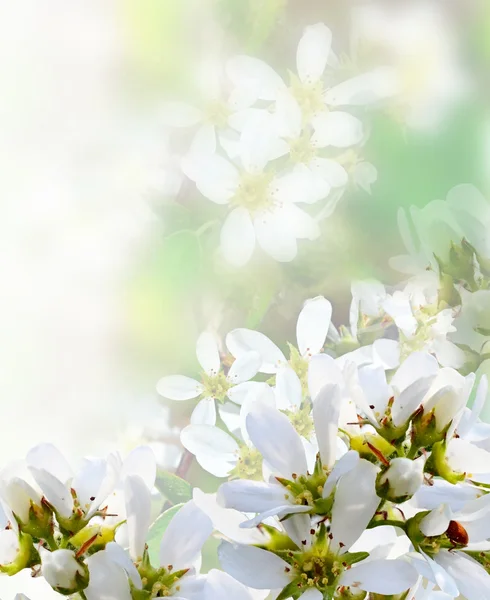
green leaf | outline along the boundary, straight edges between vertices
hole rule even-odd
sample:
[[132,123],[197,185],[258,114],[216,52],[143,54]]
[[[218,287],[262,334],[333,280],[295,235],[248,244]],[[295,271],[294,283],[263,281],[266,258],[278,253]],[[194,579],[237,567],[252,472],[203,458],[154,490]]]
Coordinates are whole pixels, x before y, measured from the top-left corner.
[[156,486],[158,489],[167,499],[167,500],[173,504],[179,504],[184,503],[192,499],[192,487],[188,482],[176,475],[170,472],[161,470],[157,473]]
[[159,565],[159,551],[162,538],[163,535],[173,518],[183,505],[183,503],[172,507],[163,513],[158,517],[150,528],[147,540],[148,550],[152,565]]

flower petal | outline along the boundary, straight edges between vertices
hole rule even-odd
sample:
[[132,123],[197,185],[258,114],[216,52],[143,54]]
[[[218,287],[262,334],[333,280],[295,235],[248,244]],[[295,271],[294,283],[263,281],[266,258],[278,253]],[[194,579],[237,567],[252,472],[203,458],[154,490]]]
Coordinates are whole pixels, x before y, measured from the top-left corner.
[[306,474],[307,468],[305,453],[300,437],[287,417],[276,409],[256,402],[247,416],[246,421],[247,430],[251,440],[255,446],[261,453],[265,461],[280,474],[288,478],[293,474]]
[[285,228],[284,220],[280,214],[280,210],[272,213],[264,212],[259,216],[254,219],[254,224],[257,241],[263,250],[271,257],[279,262],[290,262],[296,257],[297,249],[296,237],[289,228]]
[[387,67],[379,67],[372,71],[356,76],[329,89],[324,95],[324,99],[327,104],[332,106],[351,105],[360,106],[370,104],[394,95],[398,87],[398,81],[395,69]]
[[340,478],[353,469],[359,461],[359,455],[357,451],[349,450],[336,463],[326,480],[323,491],[323,497],[326,498],[331,494]]
[[159,380],[157,384],[157,392],[164,397],[173,400],[186,400],[195,398],[201,394],[204,390],[203,385],[197,381],[189,377],[180,375],[170,375]]
[[356,466],[340,479],[335,496],[332,512],[331,528],[332,540],[331,545],[342,552],[346,552],[350,547],[360,536],[373,516],[379,504],[379,500],[375,490],[375,486],[378,468],[364,459],[360,459]]
[[279,90],[285,88],[285,84],[280,77],[271,67],[261,60],[251,57],[242,55],[238,55],[228,60],[226,66],[226,72],[230,80],[236,87],[249,90],[254,94],[257,99],[273,101],[276,97]]
[[221,485],[218,491],[217,500],[220,505],[226,508],[231,508],[241,512],[252,513],[261,513],[286,504],[288,500],[292,503],[294,499],[293,495],[288,493],[282,485],[241,479],[228,482]]
[[273,589],[282,588],[289,584],[292,578],[288,575],[290,567],[284,560],[272,553],[256,547],[230,543],[223,540],[218,549],[218,554],[222,569],[243,584],[256,589]]
[[303,35],[298,44],[296,59],[298,73],[300,80],[304,83],[313,83],[319,80],[325,69],[330,51],[332,39],[332,32],[324,23],[319,23],[312,26],[306,27]]
[[314,145],[321,148],[332,146],[340,148],[346,148],[360,143],[364,135],[362,122],[359,119],[348,113],[340,111],[334,111],[319,114],[312,119],[312,125],[314,129],[314,133],[311,140]]
[[137,475],[132,475],[127,477],[124,485],[129,543],[129,552],[134,561],[140,560],[143,556],[146,541],[146,537],[151,523],[151,493],[142,478]]
[[215,375],[219,372],[221,364],[217,340],[215,335],[208,331],[204,331],[199,337],[196,344],[196,355],[199,362],[204,371],[209,375]]
[[303,356],[316,354],[320,352],[325,342],[331,320],[332,312],[332,305],[324,296],[319,296],[306,301],[298,317],[296,329],[297,342],[299,351]]
[[231,331],[226,337],[226,344],[228,349],[235,358],[238,358],[247,352],[254,351],[258,352],[261,356],[263,362],[260,369],[261,372],[275,374],[279,367],[287,364],[287,361],[282,352],[268,337],[257,331],[243,328],[239,328]]
[[230,383],[235,384],[239,384],[249,380],[256,375],[260,368],[262,363],[261,355],[256,351],[250,351],[239,356],[232,364],[228,372],[227,378]]
[[276,402],[276,406],[281,410],[292,410],[299,409],[302,401],[302,387],[300,379],[294,371],[290,367],[280,368],[276,375],[276,386],[275,390]]
[[411,564],[404,560],[370,560],[354,565],[351,569],[344,571],[339,582],[342,585],[348,585],[358,589],[384,595],[399,594],[406,591],[415,584],[418,578],[417,572]]
[[490,575],[475,561],[458,551],[448,551],[442,550],[437,555],[437,561],[453,578],[456,582],[460,594],[468,600],[480,600],[485,597],[490,595]]
[[339,385],[334,384],[326,384],[320,391],[313,401],[313,417],[318,445],[323,467],[330,470],[336,462],[338,425],[341,406],[341,397]]
[[193,562],[199,554],[205,542],[211,534],[213,530],[213,526],[210,519],[193,501],[189,501],[178,511],[171,521],[164,533],[161,541],[159,558],[161,566],[166,567],[171,564],[174,570],[178,570],[191,567]]
[[215,399],[211,397],[207,397],[200,400],[194,409],[191,415],[190,420],[191,425],[209,425],[214,426],[216,423],[216,412]]
[[236,454],[238,451],[238,446],[235,440],[228,434],[219,428],[208,425],[189,425],[181,431],[181,441],[184,447],[190,452],[195,455],[198,462],[208,471],[218,477],[224,477],[233,469],[236,463]]
[[349,177],[347,172],[344,167],[334,160],[325,158],[316,157],[310,162],[309,167],[316,173],[322,177],[334,188],[341,188],[347,185]]
[[241,267],[248,263],[253,253],[255,246],[255,230],[249,212],[243,207],[236,207],[228,216],[221,230],[220,239],[221,250],[224,257],[232,266]]
[[259,395],[263,392],[264,388],[267,384],[257,381],[246,381],[230,388],[227,395],[230,400],[236,404],[241,405],[246,401],[249,396],[253,398]]

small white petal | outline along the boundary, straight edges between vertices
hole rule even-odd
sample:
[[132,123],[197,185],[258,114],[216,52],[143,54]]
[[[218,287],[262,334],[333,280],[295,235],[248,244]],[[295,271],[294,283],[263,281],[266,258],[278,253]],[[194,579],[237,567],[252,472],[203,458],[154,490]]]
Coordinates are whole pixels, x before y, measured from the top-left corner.
[[276,409],[255,402],[246,420],[248,434],[254,445],[261,453],[265,461],[280,474],[288,478],[294,473],[298,475],[306,473],[307,467],[305,454],[300,437],[287,417]]
[[181,508],[173,518],[164,533],[162,539],[160,547],[160,565],[166,567],[171,564],[174,570],[178,570],[191,567],[194,561],[199,554],[205,542],[211,534],[213,530],[213,526],[210,519],[193,501],[189,501]]
[[375,465],[361,458],[356,466],[340,479],[335,496],[332,512],[331,533],[333,537],[331,544],[342,552],[346,552],[362,533],[373,516],[379,504],[379,500],[375,490],[375,485],[378,469]]
[[217,498],[219,504],[226,508],[230,508],[247,513],[261,513],[282,506],[288,502],[288,496],[291,503],[293,502],[294,498],[282,485],[265,483],[266,482],[243,480],[244,479],[227,482],[221,485],[218,491]]
[[320,454],[322,461],[322,465],[330,470],[334,465],[336,460],[338,424],[341,406],[341,396],[339,387],[335,384],[326,384],[320,391],[313,401],[313,416]]
[[452,512],[450,508],[447,504],[442,504],[441,506],[431,512],[420,521],[420,529],[423,534],[430,537],[441,535],[448,529],[450,521],[452,518]]
[[472,478],[478,481],[478,474],[490,473],[490,452],[476,446],[467,441],[460,438],[454,438],[449,443],[447,449],[446,458],[448,463],[452,469],[459,472],[466,473],[468,478]]
[[228,216],[221,230],[220,238],[221,250],[224,257],[232,266],[241,267],[248,263],[253,253],[255,246],[255,230],[249,212],[243,207],[237,207]]
[[334,188],[341,188],[347,185],[349,177],[345,168],[336,161],[331,159],[316,157],[310,162],[309,166],[313,171],[321,176]]
[[437,555],[437,562],[444,567],[449,574],[456,582],[460,594],[468,600],[482,600],[490,595],[490,575],[477,562],[458,551],[448,551],[442,550]]
[[312,26],[306,27],[303,35],[298,45],[296,59],[298,74],[303,83],[313,83],[319,80],[323,73],[326,66],[330,51],[332,39],[332,31],[321,22]]
[[349,450],[336,463],[326,481],[323,491],[323,497],[327,499],[340,479],[340,478],[353,469],[359,461],[359,454],[355,451]]
[[216,412],[215,399],[210,397],[201,399],[194,409],[191,415],[190,420],[191,425],[209,425],[214,426],[216,423]]
[[392,96],[396,93],[398,86],[398,82],[397,75],[395,70],[387,67],[380,67],[370,72],[359,75],[337,85],[327,91],[324,95],[324,99],[327,104],[332,106],[351,105],[366,105],[386,98]]
[[261,172],[273,157],[273,151],[277,135],[274,129],[273,117],[264,111],[264,112],[253,115],[246,123],[241,133],[240,140],[240,156],[242,164],[246,171],[250,173],[254,173]]
[[332,306],[330,302],[322,296],[317,297],[306,301],[298,317],[296,329],[296,333],[298,346],[300,352],[303,356],[316,354],[320,352],[325,342],[331,320],[332,312]]
[[290,262],[296,257],[297,249],[296,237],[289,228],[285,228],[284,220],[277,210],[275,213],[268,213],[264,212],[259,216],[254,219],[254,224],[257,241],[263,250],[274,259],[280,262]]
[[276,375],[276,386],[275,390],[276,394],[276,406],[281,410],[292,410],[299,409],[302,399],[302,387],[300,379],[297,375],[291,368],[286,367],[279,370]]
[[124,491],[126,504],[127,522],[129,542],[129,549],[131,556],[135,561],[142,558],[145,547],[146,538],[151,522],[151,493],[143,480],[138,475],[132,475],[126,478],[124,486]]
[[227,378],[230,383],[237,384],[247,381],[256,375],[260,368],[262,363],[261,355],[256,351],[251,351],[241,355],[234,361],[229,370]]
[[218,549],[218,554],[223,570],[243,584],[256,589],[271,589],[282,588],[291,582],[291,576],[287,574],[290,570],[289,564],[274,554],[265,550],[255,547],[229,543],[224,541],[220,545]]
[[312,137],[312,143],[321,148],[331,146],[342,148],[346,148],[360,143],[364,135],[362,122],[358,119],[348,113],[339,111],[332,111],[334,112],[322,113],[312,119],[312,125],[314,129],[314,133]]
[[217,477],[226,477],[236,464],[236,457],[238,450],[238,446],[235,440],[228,434],[219,428],[208,425],[189,425],[182,430],[181,435],[181,441],[184,447],[195,456],[201,466]]
[[249,90],[257,99],[268,100],[272,101],[276,98],[278,91],[286,87],[279,75],[268,65],[264,62],[258,59],[247,56],[239,55],[228,60],[226,66],[226,72],[231,82],[240,89]]
[[197,381],[189,377],[180,375],[172,375],[160,379],[157,384],[157,392],[164,397],[173,400],[186,400],[195,398],[201,394],[204,390],[203,385]]
[[215,153],[216,149],[216,133],[214,125],[205,122],[197,131],[191,143],[189,154],[194,157],[206,156]]
[[217,340],[215,335],[208,331],[204,331],[199,337],[196,344],[196,353],[198,361],[205,372],[209,375],[214,375],[219,372],[221,363],[220,358]]
[[239,328],[230,332],[226,337],[226,343],[227,347],[233,356],[237,358],[247,352],[254,351],[258,352],[261,356],[263,362],[260,369],[261,372],[273,374],[277,371],[279,367],[287,364],[287,361],[282,352],[268,337],[261,333],[250,329]]
[[302,116],[299,104],[288,89],[284,89],[279,92],[277,97],[274,118],[278,133],[280,136],[294,139],[299,137],[301,133],[302,123]]
[[254,399],[264,391],[264,386],[268,387],[266,383],[255,381],[246,381],[230,388],[227,395],[230,400],[236,404],[241,405],[250,397]]
[[418,575],[414,567],[406,561],[402,560],[370,560],[354,565],[351,569],[344,571],[339,581],[340,585],[349,585],[362,590],[385,595],[397,594],[405,592],[417,582]]

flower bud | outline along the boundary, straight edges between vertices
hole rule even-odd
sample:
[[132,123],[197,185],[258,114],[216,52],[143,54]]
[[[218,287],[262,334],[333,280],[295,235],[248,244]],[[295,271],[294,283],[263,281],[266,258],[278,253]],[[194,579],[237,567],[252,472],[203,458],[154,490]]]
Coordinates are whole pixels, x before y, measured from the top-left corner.
[[376,489],[378,496],[393,502],[402,502],[412,497],[423,483],[423,475],[425,459],[422,457],[416,460],[411,460],[407,458],[396,458],[391,461],[389,466],[385,471],[378,475]]
[[44,577],[54,590],[64,595],[68,595],[84,589],[88,586],[89,580],[89,576],[88,567],[78,560],[73,551],[66,549],[60,549],[52,552],[41,547],[40,552],[42,567],[42,573]]
[[50,538],[53,532],[53,524],[52,513],[47,504],[43,502],[40,495],[27,483],[23,480],[19,478],[13,478],[2,486],[1,492],[17,521],[22,531],[31,535],[35,538]]
[[10,576],[14,575],[19,572],[35,563],[37,557],[37,553],[34,547],[32,537],[27,534],[23,534],[14,527],[13,528],[5,529],[0,532],[0,572],[5,573]]

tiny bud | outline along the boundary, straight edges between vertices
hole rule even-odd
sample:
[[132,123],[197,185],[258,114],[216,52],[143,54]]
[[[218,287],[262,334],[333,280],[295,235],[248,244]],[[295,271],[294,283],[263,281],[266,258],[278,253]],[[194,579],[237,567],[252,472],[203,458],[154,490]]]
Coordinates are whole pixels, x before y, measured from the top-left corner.
[[407,500],[412,497],[423,483],[423,475],[425,460],[426,458],[422,457],[416,460],[411,460],[407,458],[396,458],[391,461],[389,467],[383,472],[378,477],[376,489],[378,496],[394,502],[401,502]]

